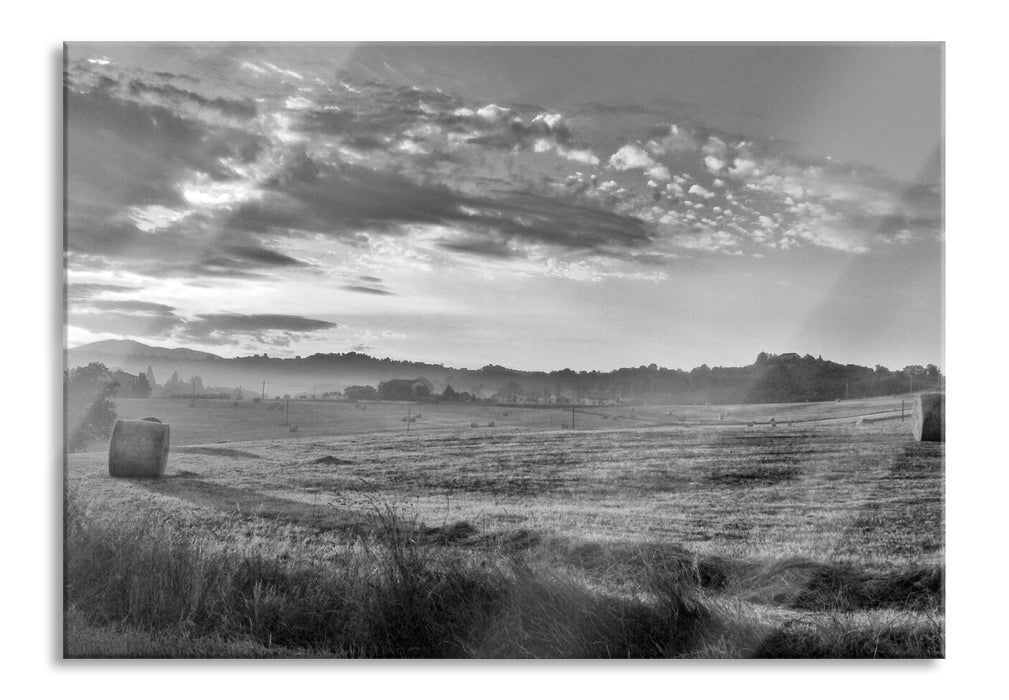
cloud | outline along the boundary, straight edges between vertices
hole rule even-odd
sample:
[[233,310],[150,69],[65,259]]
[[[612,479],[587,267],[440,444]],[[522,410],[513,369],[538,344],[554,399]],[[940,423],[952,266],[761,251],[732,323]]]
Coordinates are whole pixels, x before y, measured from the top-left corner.
[[111,293],[137,291],[139,287],[125,285],[101,283],[68,283],[66,290],[66,295],[68,302],[83,301],[94,297],[105,292],[113,292]]
[[709,199],[715,196],[715,194],[701,186],[694,183],[689,189],[687,193],[695,195],[700,196],[706,199]]
[[313,333],[332,329],[338,327],[336,323],[294,315],[274,314],[253,314],[223,313],[221,314],[199,314],[193,320],[189,320],[179,331],[178,335],[186,341],[219,344],[230,343],[242,338],[251,338],[260,343],[278,346],[285,346],[296,340],[304,338]]
[[617,170],[642,169],[653,167],[657,164],[643,148],[635,144],[627,144],[614,153],[609,160],[609,165]]
[[157,99],[164,106],[173,107],[177,109],[194,108],[208,108],[216,111],[225,116],[243,119],[251,119],[257,116],[258,111],[255,102],[248,100],[229,99],[221,97],[208,98],[194,92],[178,88],[170,84],[158,85],[149,84],[137,79],[131,79],[128,84],[130,94],[140,97]]
[[349,291],[374,295],[392,295],[395,293],[379,288],[360,285],[345,285],[340,288]]
[[749,158],[736,158],[729,170],[729,175],[738,178],[746,178],[762,174],[763,170],[758,165],[756,161]]
[[567,159],[589,165],[595,166],[599,164],[600,160],[590,149],[569,149],[559,146],[558,149],[558,154]]
[[528,192],[505,192],[490,196],[470,196],[442,186],[422,185],[404,177],[357,166],[334,167],[320,164],[309,177],[281,176],[273,179],[262,199],[241,205],[227,222],[229,229],[266,235],[295,231],[319,233],[355,242],[361,229],[396,233],[409,225],[454,225],[465,238],[444,241],[447,248],[496,257],[515,255],[509,241],[549,245],[581,250],[595,250],[604,254],[621,248],[645,246],[652,236],[640,219]]
[[671,175],[670,171],[665,166],[660,164],[656,164],[646,169],[645,174],[657,180],[666,180],[670,179]]
[[81,92],[67,90],[67,244],[70,251],[94,254],[123,255],[156,240],[137,227],[136,222],[150,230],[160,227],[171,219],[163,217],[156,223],[145,219],[144,212],[172,212],[172,217],[183,218],[189,211],[190,203],[183,197],[180,184],[200,172],[213,182],[235,181],[240,177],[226,161],[244,163],[259,156],[259,137],[232,129],[209,126],[159,106],[143,105],[117,98],[107,91]]
[[503,108],[495,104],[489,104],[475,111],[476,116],[487,121],[494,122],[500,121],[504,117],[511,113],[510,109]]
[[162,304],[135,300],[90,300],[78,303],[69,304],[67,321],[69,325],[99,333],[113,333],[146,337],[165,337],[180,326],[184,321],[175,313],[174,307]]
[[570,149],[549,138],[539,138],[534,143],[533,150],[538,153],[553,152],[566,159],[588,165],[595,166],[599,164],[600,160],[590,149]]
[[659,155],[670,153],[688,153],[696,151],[700,148],[699,138],[691,128],[682,125],[672,124],[667,128],[658,129],[654,139],[649,142],[650,150]]
[[703,153],[708,156],[712,156],[723,159],[726,155],[728,151],[728,147],[724,141],[716,136],[709,136],[702,149]]
[[[872,170],[794,154],[792,145],[729,134],[695,123],[664,124],[646,132],[655,110],[618,107],[617,112],[643,115],[614,152],[599,130],[613,109],[570,107],[570,114],[542,106],[467,101],[447,92],[364,81],[346,75],[317,85],[299,63],[297,80],[285,68],[256,59],[233,92],[206,78],[179,86],[179,77],[99,65],[71,66],[68,95],[68,259],[74,268],[128,269],[135,273],[188,278],[259,278],[322,268],[326,257],[302,252],[329,238],[376,260],[382,245],[418,253],[429,271],[460,254],[508,262],[574,252],[620,260],[670,252],[662,247],[678,239],[701,249],[740,245],[816,246],[858,251],[879,243],[931,236],[939,229],[939,189],[903,187]],[[379,282],[360,278],[343,289],[363,294],[388,294]],[[715,211],[703,203],[716,197],[732,206]],[[763,228],[760,216],[776,223],[773,231]]]

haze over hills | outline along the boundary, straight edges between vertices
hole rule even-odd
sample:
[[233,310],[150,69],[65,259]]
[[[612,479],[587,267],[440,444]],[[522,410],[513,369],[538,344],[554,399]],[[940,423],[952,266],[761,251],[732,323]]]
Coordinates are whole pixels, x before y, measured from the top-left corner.
[[150,346],[136,341],[125,339],[113,339],[95,342],[70,349],[71,355],[117,358],[127,358],[140,357],[161,358],[177,360],[191,360],[224,359],[215,354],[184,348],[170,348]]
[[752,365],[740,367],[696,367],[689,371],[648,365],[605,372],[564,369],[549,371],[521,371],[490,364],[476,370],[446,367],[442,365],[377,358],[354,352],[291,358],[270,358],[266,354],[229,358],[185,348],[161,348],[127,340],[90,343],[67,350],[68,368],[99,362],[127,373],[153,372],[155,386],[164,386],[174,374],[173,386],[200,378],[195,386],[242,389],[244,396],[319,396],[341,392],[350,386],[374,386],[392,379],[427,378],[437,394],[449,387],[477,398],[511,402],[596,401],[637,401],[653,403],[752,403],[800,401],[898,394],[940,386],[943,378],[938,366],[910,366],[894,372],[880,365],[873,368],[838,363],[797,353],[769,354],[761,352]]

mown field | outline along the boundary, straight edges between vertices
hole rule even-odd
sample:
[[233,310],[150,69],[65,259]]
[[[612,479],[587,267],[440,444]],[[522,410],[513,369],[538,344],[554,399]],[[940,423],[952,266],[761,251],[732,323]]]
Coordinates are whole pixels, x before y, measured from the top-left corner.
[[[908,422],[899,422],[900,398],[859,402],[723,407],[587,408],[561,429],[563,410],[413,405],[423,416],[405,432],[406,405],[304,403],[297,433],[291,434],[267,408],[150,400],[116,402],[121,417],[155,415],[172,424],[173,449],[165,478],[156,481],[110,479],[105,451],[69,455],[67,467],[67,656],[258,656],[693,657],[942,656],[944,634],[943,444],[912,442]],[[855,424],[862,414],[886,419]]]
[[[902,399],[910,417],[910,397],[889,397],[841,402],[761,405],[600,407],[576,406],[573,415],[570,407],[507,407],[484,404],[412,404],[388,402],[289,401],[269,401],[264,402],[198,399],[191,403],[188,399],[118,399],[114,402],[120,418],[158,417],[172,426],[172,444],[177,445],[201,444],[228,441],[244,441],[303,436],[333,436],[385,432],[389,433],[406,432],[408,424],[403,420],[408,414],[416,420],[408,425],[410,432],[469,430],[472,423],[478,423],[481,432],[515,430],[534,431],[568,429],[587,430],[611,430],[617,427],[644,427],[692,424],[738,425],[753,421],[766,423],[773,418],[778,422],[828,421],[854,421],[861,416],[891,416],[899,419]],[[290,425],[297,425],[297,434],[290,433]],[[105,445],[96,443],[91,448],[101,450]]]

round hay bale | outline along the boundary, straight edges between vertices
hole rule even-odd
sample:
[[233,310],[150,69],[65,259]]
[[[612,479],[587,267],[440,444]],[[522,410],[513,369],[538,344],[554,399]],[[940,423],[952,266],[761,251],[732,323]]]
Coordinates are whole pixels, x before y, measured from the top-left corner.
[[168,457],[170,437],[170,425],[151,420],[120,420],[114,424],[109,446],[109,473],[111,477],[126,478],[158,478],[163,475]]
[[488,423],[488,427],[495,427],[495,421],[491,421]]
[[162,423],[163,422],[159,419],[155,417],[146,417],[139,420],[158,423]]
[[479,426],[479,424],[475,422],[472,422],[470,425],[471,428],[478,428]]
[[944,442],[944,393],[927,393],[917,395],[914,401],[912,417],[912,431],[916,441]]
[[289,432],[294,433],[298,432],[299,427],[295,424],[289,426]]

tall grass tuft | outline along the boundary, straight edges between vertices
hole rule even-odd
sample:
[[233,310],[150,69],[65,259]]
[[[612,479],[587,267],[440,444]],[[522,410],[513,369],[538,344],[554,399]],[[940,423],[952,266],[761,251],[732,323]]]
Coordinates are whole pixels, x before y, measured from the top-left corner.
[[[236,655],[271,655],[284,648],[296,655],[371,657],[491,657],[514,658],[662,657],[688,654],[700,641],[711,618],[689,584],[675,578],[656,576],[648,601],[601,595],[557,574],[534,567],[517,556],[483,552],[476,558],[433,544],[416,522],[404,521],[393,507],[379,507],[377,534],[353,548],[337,563],[222,552],[191,538],[153,516],[137,521],[105,522],[95,519],[71,495],[67,496],[65,594],[68,616],[81,622],[73,629],[125,629],[152,639],[190,640],[192,644],[172,647],[173,656],[199,655],[200,650],[233,650]],[[67,651],[93,648],[71,641]]]

